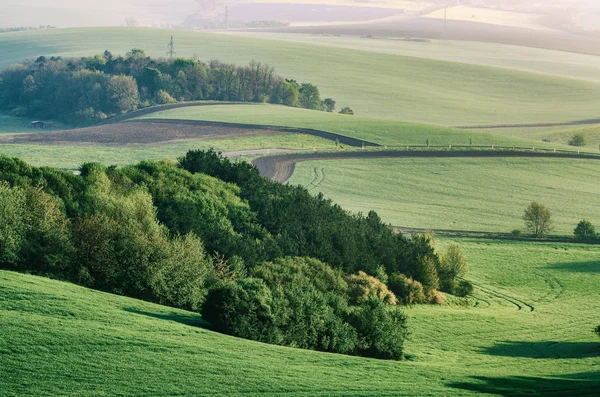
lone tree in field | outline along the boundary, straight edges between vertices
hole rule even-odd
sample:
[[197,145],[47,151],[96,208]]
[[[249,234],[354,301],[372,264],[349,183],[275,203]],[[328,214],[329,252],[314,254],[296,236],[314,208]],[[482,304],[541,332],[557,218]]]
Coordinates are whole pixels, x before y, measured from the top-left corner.
[[542,204],[534,201],[529,204],[524,213],[523,218],[525,222],[525,228],[535,237],[541,237],[547,234],[552,228],[552,215],[550,210]]
[[581,220],[578,224],[576,228],[574,229],[574,233],[575,237],[579,240],[590,240],[596,238],[596,234],[594,226],[590,222],[586,220]]

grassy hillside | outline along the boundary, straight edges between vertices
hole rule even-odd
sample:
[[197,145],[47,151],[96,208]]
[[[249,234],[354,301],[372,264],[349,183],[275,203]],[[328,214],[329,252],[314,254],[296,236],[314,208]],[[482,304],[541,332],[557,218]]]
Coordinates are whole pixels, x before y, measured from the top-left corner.
[[[280,106],[264,105],[249,106],[245,105],[232,105],[230,106],[212,106],[192,107],[167,110],[149,114],[141,117],[147,119],[157,118],[227,122],[310,128],[328,131],[355,138],[390,146],[425,145],[428,138],[431,145],[469,145],[471,141],[475,145],[532,146],[532,141],[515,137],[507,137],[474,131],[468,131],[431,125],[416,124],[356,116],[341,115]],[[544,143],[537,143],[538,146],[555,147]]]
[[523,227],[522,214],[527,204],[532,201],[539,201],[547,205],[553,212],[556,227],[555,233],[570,234],[581,219],[587,219],[600,227],[600,218],[596,206],[600,192],[600,188],[596,182],[600,167],[600,161],[594,160],[550,159],[441,159],[432,158],[428,159],[395,159],[316,161],[298,163],[289,183],[307,186],[315,193],[322,192],[349,210],[367,212],[374,208],[386,222],[401,226],[422,228],[510,232],[514,229]]
[[575,134],[583,134],[586,138],[588,148],[598,149],[600,144],[600,124],[593,124],[595,125],[577,126],[536,127],[534,128],[512,128],[490,129],[478,129],[473,131],[502,135],[509,137],[517,137],[540,141],[545,140],[557,144],[567,144]]
[[350,36],[284,33],[244,32],[231,32],[231,34],[249,37],[297,42],[309,44],[388,54],[455,62],[503,68],[589,81],[600,82],[600,60],[598,56],[514,45],[468,41],[433,40],[422,42],[411,41],[381,37],[362,37]]
[[[197,56],[204,60],[216,59],[243,64],[253,59],[272,64],[281,75],[315,83],[320,87],[323,97],[334,97],[340,106],[351,106],[359,115],[417,122],[448,125],[543,122],[584,119],[596,116],[600,105],[600,85],[573,80],[494,68],[392,55],[287,42],[202,33],[146,29],[98,28],[94,29],[60,29],[42,32],[24,32],[3,34],[0,38],[0,52],[4,54],[0,66],[43,55],[75,56],[101,52],[106,49],[123,54],[132,48],[145,48],[150,55],[163,56],[170,36],[175,35],[176,50],[179,56]],[[344,60],[342,68],[339,62],[340,58]]]
[[473,395],[482,392],[504,395],[594,395],[600,385],[600,377],[595,368],[600,350],[600,341],[590,330],[598,323],[600,267],[598,248],[594,246],[467,241],[461,241],[471,265],[470,278],[479,286],[469,305],[420,306],[407,308],[413,335],[408,345],[410,360],[399,362],[381,361],[265,345],[217,334],[202,328],[205,324],[196,314],[98,292],[56,281],[4,271],[0,272],[0,384],[3,395],[156,395],[263,395],[267,394],[324,395]]

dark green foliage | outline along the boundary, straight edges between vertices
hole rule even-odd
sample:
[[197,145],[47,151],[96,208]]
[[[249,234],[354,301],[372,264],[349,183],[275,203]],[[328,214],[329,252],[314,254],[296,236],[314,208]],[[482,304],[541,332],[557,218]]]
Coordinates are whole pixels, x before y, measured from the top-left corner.
[[354,113],[352,109],[348,107],[343,107],[340,111],[339,113],[341,114],[350,115],[354,115]]
[[472,294],[473,292],[473,285],[470,281],[466,280],[460,280],[456,286],[454,290],[453,294],[460,297],[464,297]]
[[590,222],[586,220],[581,220],[578,224],[574,230],[574,234],[577,239],[582,240],[591,240],[597,238],[596,232],[594,227]]
[[309,83],[302,83],[299,89],[299,100],[301,107],[308,109],[319,110],[321,107],[321,100],[319,91],[317,86]]
[[322,102],[321,109],[328,112],[332,112],[335,110],[336,104],[335,100],[334,100],[331,98],[325,98]]
[[2,266],[33,271],[71,280],[89,287],[192,310],[205,309],[205,318],[219,331],[259,341],[318,350],[386,358],[400,358],[406,332],[404,315],[391,307],[397,299],[384,282],[399,291],[402,303],[416,303],[436,298],[440,260],[435,252],[431,235],[415,236],[409,239],[392,231],[375,213],[352,215],[320,195],[315,197],[302,187],[283,185],[266,180],[250,164],[233,162],[213,152],[189,152],[178,164],[163,162],[145,162],[121,168],[90,163],[81,166],[79,175],[48,168],[35,168],[15,159],[0,158],[0,258]]
[[594,330],[595,333],[599,336],[600,336],[600,325],[598,325]]
[[[244,67],[212,61],[207,64],[191,59],[178,58],[174,60],[149,58],[142,49],[133,49],[124,56],[115,57],[107,51],[103,54],[90,57],[66,59],[41,57],[35,62],[27,62],[9,67],[0,73],[0,110],[8,111],[17,116],[25,116],[47,119],[56,118],[69,123],[89,124],[145,106],[168,103],[176,101],[213,100],[248,102],[268,102],[319,110],[322,105],[317,86],[306,83],[300,86],[293,80],[285,80],[275,74],[273,68],[255,61]],[[328,110],[336,103],[330,99],[324,110]]]
[[350,318],[350,322],[354,327],[358,334],[358,341],[357,350],[358,354],[376,358],[401,360],[403,352],[403,344],[408,334],[407,321],[406,317],[402,311],[397,307],[387,305],[379,300],[373,299],[365,302],[355,309]]
[[235,282],[223,283],[210,290],[202,308],[203,318],[210,323],[215,331],[249,339],[271,343],[276,339],[275,332],[275,318],[272,311],[272,297],[270,291],[262,280],[256,279],[243,279]]
[[579,147],[586,146],[587,144],[587,139],[585,135],[580,133],[572,136],[568,143],[569,145]]

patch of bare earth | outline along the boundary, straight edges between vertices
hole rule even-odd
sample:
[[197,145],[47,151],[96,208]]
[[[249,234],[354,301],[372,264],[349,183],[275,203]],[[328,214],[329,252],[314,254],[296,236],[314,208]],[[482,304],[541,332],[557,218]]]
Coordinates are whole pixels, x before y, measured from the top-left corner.
[[244,136],[245,137],[283,134],[287,132],[274,129],[263,129],[235,127],[220,125],[200,125],[196,123],[153,121],[133,121],[100,125],[78,129],[41,133],[10,135],[0,137],[0,143],[27,144],[85,145],[101,145],[105,146],[157,144],[191,141],[224,139]]

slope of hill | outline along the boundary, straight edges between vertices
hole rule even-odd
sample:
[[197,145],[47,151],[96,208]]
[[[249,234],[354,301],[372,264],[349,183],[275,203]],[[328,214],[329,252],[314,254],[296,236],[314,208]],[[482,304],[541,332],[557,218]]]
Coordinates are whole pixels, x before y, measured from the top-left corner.
[[567,244],[543,244],[461,241],[471,265],[472,279],[478,287],[469,305],[417,306],[407,309],[413,336],[408,345],[410,359],[402,362],[382,361],[266,345],[209,332],[197,314],[94,291],[61,282],[0,270],[0,386],[4,395],[157,395],[263,395],[267,394],[324,395],[475,395],[482,392],[505,395],[594,395],[600,385],[596,367],[600,345],[590,329],[598,323],[599,250],[595,247]]
[[[349,106],[359,115],[434,124],[451,125],[549,122],[577,120],[597,117],[597,110],[600,106],[600,84],[487,67],[344,49],[333,48],[296,43],[190,32],[176,32],[148,29],[100,28],[96,29],[59,29],[46,32],[24,32],[3,34],[0,38],[0,52],[10,55],[2,58],[1,66],[42,55],[76,56],[102,52],[107,49],[123,54],[133,48],[144,48],[152,55],[162,55],[171,34],[175,35],[178,56],[190,56],[194,54],[205,61],[213,59],[244,64],[253,59],[270,64],[282,75],[291,76],[300,81],[311,81],[320,87],[322,97],[334,97],[338,102],[338,106]],[[344,67],[340,68],[339,59],[344,59]]]

